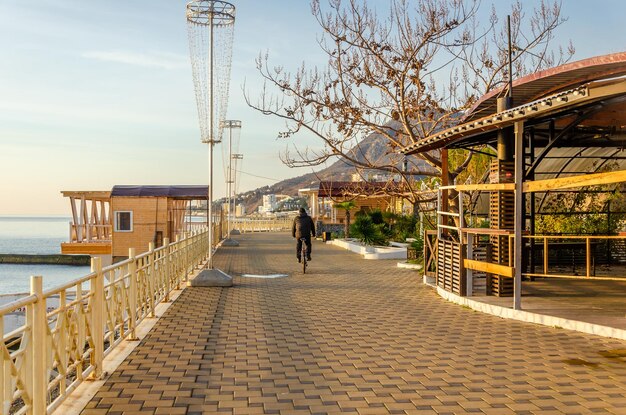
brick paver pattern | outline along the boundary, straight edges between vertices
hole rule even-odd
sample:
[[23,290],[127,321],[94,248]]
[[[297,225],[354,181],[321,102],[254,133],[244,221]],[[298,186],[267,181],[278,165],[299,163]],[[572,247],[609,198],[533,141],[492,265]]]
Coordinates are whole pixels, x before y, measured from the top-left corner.
[[[422,285],[418,272],[397,268],[396,261],[372,261],[318,241],[314,243],[313,260],[303,276],[295,258],[295,242],[287,233],[239,235],[240,247],[219,248],[214,265],[235,277],[234,288],[187,288],[150,333],[110,378],[88,405],[82,414],[362,414],[575,414],[598,413],[626,414],[626,344],[622,341],[497,318],[446,302],[432,288]],[[287,278],[265,279],[241,277],[245,274],[289,273]]]

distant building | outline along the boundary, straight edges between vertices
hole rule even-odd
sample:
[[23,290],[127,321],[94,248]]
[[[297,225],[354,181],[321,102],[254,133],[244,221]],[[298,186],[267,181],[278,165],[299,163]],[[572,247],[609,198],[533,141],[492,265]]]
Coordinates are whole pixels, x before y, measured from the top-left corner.
[[392,177],[388,174],[386,174],[373,170],[365,170],[367,171],[353,173],[351,176],[351,181],[356,182],[387,182]]
[[246,215],[246,209],[244,204],[240,203],[241,204],[237,204],[235,208],[235,216],[238,217],[242,217]]
[[261,213],[268,213],[272,212],[276,210],[277,204],[277,198],[275,194],[269,194],[267,195],[263,195],[263,200],[262,211],[260,208],[259,211]]
[[278,201],[276,210],[281,212],[288,211],[297,211],[301,207],[307,207],[308,205],[307,201],[305,197],[295,197],[287,196]]

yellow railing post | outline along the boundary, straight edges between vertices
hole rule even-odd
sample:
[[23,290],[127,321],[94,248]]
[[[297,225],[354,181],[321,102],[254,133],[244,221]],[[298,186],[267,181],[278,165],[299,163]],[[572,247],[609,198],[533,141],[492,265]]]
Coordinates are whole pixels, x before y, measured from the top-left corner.
[[547,275],[548,273],[548,239],[544,235],[543,240],[543,273]]
[[184,250],[184,263],[185,277],[185,281],[188,281],[189,277],[189,275],[192,271],[193,270],[189,268],[189,241],[190,237],[188,232],[183,235],[182,247]]
[[32,315],[31,342],[32,340],[31,356],[26,357],[32,361],[32,371],[29,376],[32,376],[32,414],[45,414],[47,405],[47,387],[48,381],[47,370],[47,356],[46,345],[47,341],[46,324],[46,303],[43,297],[43,282],[41,276],[32,276],[30,294],[36,295],[37,299],[33,306]]
[[149,297],[150,317],[155,317],[155,305],[156,285],[155,264],[155,260],[154,243],[150,241],[149,246],[149,253],[148,257],[149,265],[149,274],[148,283]]
[[164,246],[162,259],[161,266],[165,267],[164,271],[165,285],[165,295],[164,302],[170,302],[169,294],[172,287],[171,275],[170,256],[170,245],[169,238],[164,238]]
[[136,332],[137,306],[137,276],[136,253],[135,248],[129,248],[129,261],[128,265],[129,285],[129,300],[128,298],[130,312],[129,321],[129,326],[130,333],[129,340],[137,340]]
[[586,236],[586,277],[590,277],[591,275],[591,247],[590,238]]
[[91,313],[91,335],[94,347],[91,365],[92,364],[94,368],[91,377],[97,379],[101,378],[103,372],[104,334],[104,320],[105,316],[104,291],[104,275],[102,271],[102,262],[100,257],[93,257],[91,260],[91,270],[96,273],[95,278],[90,285],[92,306]]
[[178,281],[186,281],[186,276],[181,265],[181,261],[183,253],[182,248],[181,238],[177,235],[175,242],[176,242],[175,247],[174,257],[175,265],[175,270]]
[[[11,384],[12,384],[12,374],[10,368],[10,366],[7,361],[9,357],[5,355],[2,356],[2,363],[0,369],[1,373],[0,382],[0,398],[2,401],[0,404],[0,410],[2,414],[8,413],[12,400],[13,396]],[[4,316],[0,320],[0,333],[5,333],[4,326]]]

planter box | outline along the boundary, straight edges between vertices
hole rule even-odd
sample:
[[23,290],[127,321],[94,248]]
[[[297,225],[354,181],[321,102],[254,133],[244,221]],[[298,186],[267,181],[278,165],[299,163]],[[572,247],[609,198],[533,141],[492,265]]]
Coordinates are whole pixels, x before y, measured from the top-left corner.
[[406,259],[407,252],[406,247],[397,247],[391,246],[387,247],[379,246],[367,246],[355,240],[349,239],[336,239],[331,241],[327,242],[345,249],[349,250],[358,254],[363,255],[364,259]]

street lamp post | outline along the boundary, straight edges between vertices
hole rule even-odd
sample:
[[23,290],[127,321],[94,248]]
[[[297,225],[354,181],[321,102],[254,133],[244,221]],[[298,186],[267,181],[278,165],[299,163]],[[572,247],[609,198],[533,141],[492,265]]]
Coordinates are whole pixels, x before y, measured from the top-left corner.
[[[237,139],[241,128],[241,121],[237,120],[227,120],[223,122],[223,127],[229,131],[229,156],[226,177],[228,197],[227,198],[228,202],[227,215],[227,237],[222,244],[224,246],[239,246],[239,242],[231,238],[231,216],[232,212],[231,207],[233,184],[234,184],[233,159],[233,146],[237,144],[239,140],[233,140],[233,130],[236,135],[235,139]],[[237,143],[233,142],[237,141]]]
[[233,286],[232,278],[220,270],[213,268],[214,237],[213,232],[213,150],[215,144],[221,142],[222,126],[218,121],[225,118],[228,97],[235,16],[235,7],[229,2],[218,0],[195,0],[187,3],[186,14],[192,71],[201,133],[201,141],[209,145],[208,226],[208,258],[205,269],[200,272],[197,277],[190,281],[190,286]]

